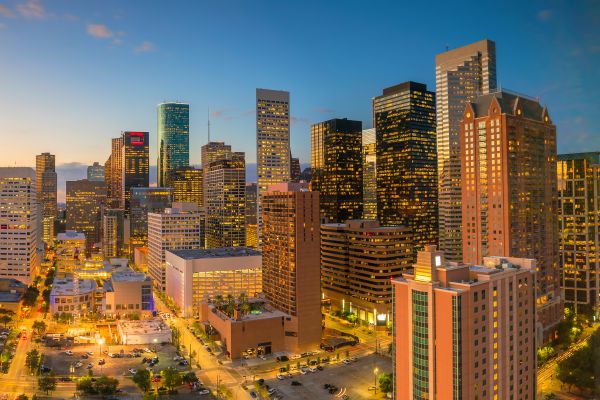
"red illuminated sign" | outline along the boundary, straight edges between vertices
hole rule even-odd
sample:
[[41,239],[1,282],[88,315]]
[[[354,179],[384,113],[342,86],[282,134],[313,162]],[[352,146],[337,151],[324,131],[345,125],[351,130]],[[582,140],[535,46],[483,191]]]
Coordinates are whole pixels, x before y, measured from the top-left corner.
[[144,141],[145,133],[143,132],[129,132],[130,138],[130,144],[134,146],[137,146],[144,145]]

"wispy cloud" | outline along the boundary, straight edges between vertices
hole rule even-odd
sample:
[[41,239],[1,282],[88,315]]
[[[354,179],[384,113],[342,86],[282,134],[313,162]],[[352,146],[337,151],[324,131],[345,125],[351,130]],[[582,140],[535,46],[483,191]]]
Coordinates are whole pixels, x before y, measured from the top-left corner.
[[297,124],[309,124],[309,122],[310,122],[308,118],[291,116],[290,119],[290,124],[294,125]]
[[33,19],[43,19],[48,16],[44,8],[39,0],[29,0],[24,3],[17,4],[16,8],[20,15],[26,18]]
[[2,4],[0,4],[0,15],[6,17],[10,18],[14,17],[14,14],[9,8]]
[[323,107],[319,108],[318,108],[315,110],[319,113],[328,114],[330,114],[334,112],[334,110],[329,108]]
[[110,30],[106,25],[100,24],[88,24],[86,29],[88,34],[93,37],[99,39],[104,39],[113,37],[114,34]]
[[543,21],[549,21],[552,17],[552,11],[547,9],[543,9],[545,10],[540,10],[537,14],[537,16],[538,20]]
[[134,48],[134,53],[138,54],[142,53],[151,52],[156,50],[156,46],[151,42],[149,41],[144,41],[138,46]]

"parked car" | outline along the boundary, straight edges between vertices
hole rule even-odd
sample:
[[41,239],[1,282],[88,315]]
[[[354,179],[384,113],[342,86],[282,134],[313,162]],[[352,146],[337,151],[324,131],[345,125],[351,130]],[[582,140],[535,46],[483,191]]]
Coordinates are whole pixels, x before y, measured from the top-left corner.
[[133,375],[135,375],[137,373],[137,369],[133,368],[131,368],[127,371]]
[[70,350],[66,350],[65,353],[67,355],[72,356],[73,354],[74,353]]
[[293,386],[300,386],[302,385],[301,382],[297,381],[292,381],[291,384]]
[[280,374],[278,374],[277,373],[276,378],[280,380],[284,380],[285,378],[286,377]]
[[210,394],[210,391],[206,389],[203,389],[197,392],[199,393],[197,394],[201,395],[205,395]]
[[100,359],[98,362],[98,365],[105,365],[106,361],[104,359]]

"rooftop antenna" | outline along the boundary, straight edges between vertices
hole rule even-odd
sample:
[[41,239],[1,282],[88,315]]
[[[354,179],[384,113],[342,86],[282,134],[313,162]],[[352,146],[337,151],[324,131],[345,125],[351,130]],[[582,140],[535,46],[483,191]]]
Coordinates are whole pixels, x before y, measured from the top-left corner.
[[207,113],[207,119],[208,137],[208,143],[210,143],[210,111],[209,107],[208,106]]
[[446,44],[446,52],[450,51],[449,50],[449,46],[450,45]]

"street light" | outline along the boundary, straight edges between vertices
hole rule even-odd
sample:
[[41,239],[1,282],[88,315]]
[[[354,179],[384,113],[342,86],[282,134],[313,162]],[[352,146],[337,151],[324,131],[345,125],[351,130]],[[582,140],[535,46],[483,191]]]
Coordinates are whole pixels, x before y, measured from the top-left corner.
[[378,369],[379,368],[375,367],[373,372],[374,372],[374,393],[376,396],[377,392],[377,379]]
[[[102,358],[102,345],[104,344],[105,340],[103,337],[101,337],[97,339],[97,343],[99,344],[99,356],[101,360]],[[100,364],[100,370],[102,374],[103,365],[101,364]]]

